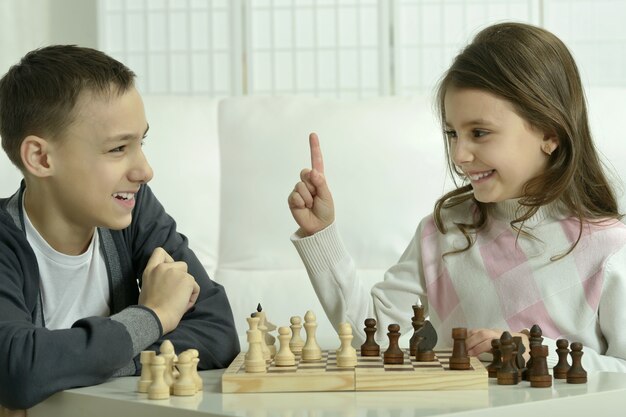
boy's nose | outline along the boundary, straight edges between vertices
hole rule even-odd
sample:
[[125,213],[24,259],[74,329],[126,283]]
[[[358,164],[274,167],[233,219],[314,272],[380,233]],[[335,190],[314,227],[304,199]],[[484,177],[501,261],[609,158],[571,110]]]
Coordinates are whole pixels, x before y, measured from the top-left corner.
[[129,174],[130,180],[134,182],[146,183],[150,181],[153,177],[153,171],[145,156],[143,152],[140,152],[137,158],[137,161],[135,165],[131,170]]

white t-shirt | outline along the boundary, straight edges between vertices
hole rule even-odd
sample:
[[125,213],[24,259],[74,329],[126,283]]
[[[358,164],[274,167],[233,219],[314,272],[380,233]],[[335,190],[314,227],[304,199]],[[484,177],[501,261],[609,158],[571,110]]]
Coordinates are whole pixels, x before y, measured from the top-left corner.
[[49,329],[63,329],[70,328],[74,322],[82,318],[93,316],[110,316],[110,298],[109,281],[103,254],[100,247],[97,228],[86,252],[77,256],[72,256],[61,253],[52,248],[32,225],[24,208],[25,227],[27,239],[34,251],[38,264],[41,279],[40,284],[45,325]]

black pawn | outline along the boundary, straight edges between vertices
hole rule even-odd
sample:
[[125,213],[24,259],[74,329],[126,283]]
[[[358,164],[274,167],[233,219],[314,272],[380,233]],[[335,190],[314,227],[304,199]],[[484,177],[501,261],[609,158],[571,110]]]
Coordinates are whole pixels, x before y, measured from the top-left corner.
[[567,373],[570,368],[567,357],[568,357],[569,351],[568,347],[569,343],[567,339],[558,339],[556,342],[557,347],[556,352],[559,358],[558,362],[553,368],[553,374],[555,379],[567,379]]
[[567,373],[567,383],[577,384],[586,383],[587,381],[587,373],[582,366],[582,344],[578,342],[575,342],[570,345],[570,355],[572,359],[572,364],[570,368]]
[[518,371],[514,365],[513,353],[514,349],[513,342],[511,335],[508,331],[504,331],[500,339],[500,349],[502,353],[502,365],[497,372],[497,385],[516,385],[519,381]]
[[372,318],[367,318],[364,322],[365,326],[364,330],[366,334],[366,339],[364,343],[361,347],[361,356],[380,356],[380,349],[379,345],[375,342],[376,324],[376,320]]
[[532,348],[535,346],[541,346],[543,341],[542,332],[541,328],[536,324],[531,327],[529,335],[529,340],[530,358],[526,365],[526,370],[523,374],[523,380],[529,380],[529,378],[532,373],[533,359]]
[[492,339],[491,344],[491,351],[493,358],[492,362],[488,365],[486,369],[487,369],[489,378],[496,378],[498,369],[501,367],[502,363],[500,345],[500,339]]
[[384,352],[384,364],[404,364],[404,352],[400,349],[399,345],[398,340],[400,336],[400,326],[397,324],[390,324],[388,327],[389,332],[387,334],[389,341],[389,345],[388,349]]

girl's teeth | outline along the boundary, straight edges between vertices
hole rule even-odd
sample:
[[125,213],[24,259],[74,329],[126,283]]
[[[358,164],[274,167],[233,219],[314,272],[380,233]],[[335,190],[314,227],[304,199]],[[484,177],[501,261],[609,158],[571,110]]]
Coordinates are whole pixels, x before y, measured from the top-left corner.
[[490,170],[492,171],[489,171],[477,174],[471,175],[470,174],[470,178],[472,181],[476,181],[481,179],[493,173],[494,170]]

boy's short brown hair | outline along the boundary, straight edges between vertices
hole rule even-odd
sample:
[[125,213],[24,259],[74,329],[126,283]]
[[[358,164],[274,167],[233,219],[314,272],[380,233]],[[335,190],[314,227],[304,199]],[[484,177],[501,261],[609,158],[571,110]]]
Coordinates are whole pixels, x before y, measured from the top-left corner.
[[105,96],[109,94],[122,94],[134,85],[135,74],[123,64],[98,50],[72,45],[54,45],[30,51],[0,79],[0,136],[2,140],[2,146],[10,159],[21,171],[25,170],[20,155],[20,149],[23,139],[30,135],[51,138],[58,136],[72,123],[74,115],[73,111],[80,93],[86,90]]

